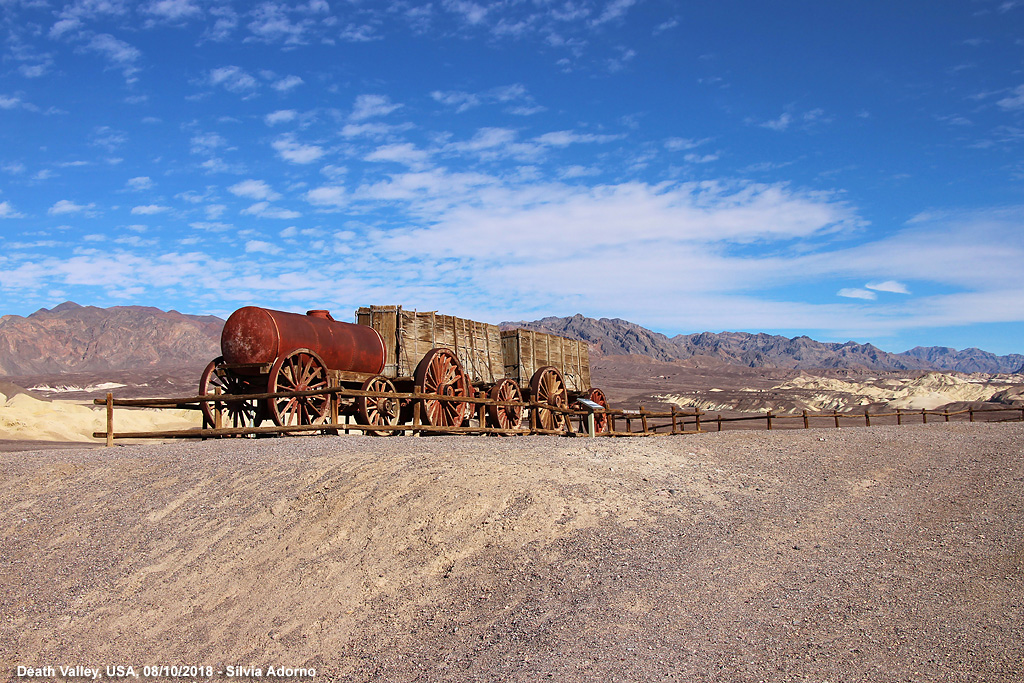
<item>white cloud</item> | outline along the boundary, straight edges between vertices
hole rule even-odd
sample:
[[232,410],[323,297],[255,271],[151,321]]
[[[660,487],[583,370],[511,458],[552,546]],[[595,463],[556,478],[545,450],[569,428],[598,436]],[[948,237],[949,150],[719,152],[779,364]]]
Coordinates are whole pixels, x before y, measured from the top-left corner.
[[277,4],[273,2],[262,2],[252,12],[253,19],[247,26],[252,33],[258,38],[270,42],[283,42],[288,45],[306,44],[309,39],[308,35],[314,26],[314,22],[308,18],[301,18],[297,21],[292,21],[288,15],[289,6],[282,4]]
[[208,79],[209,83],[214,86],[220,86],[233,93],[249,93],[255,90],[259,84],[258,80],[253,76],[240,67],[232,65],[214,69],[209,72]]
[[687,154],[684,156],[684,160],[689,163],[701,164],[713,162],[719,159],[719,154],[715,153],[703,155],[693,154]]
[[274,201],[281,198],[281,195],[276,192],[265,182],[261,180],[247,179],[229,187],[228,190],[233,194],[237,196],[260,201]]
[[269,242],[260,240],[251,240],[246,242],[245,247],[246,253],[254,253],[277,254],[281,253],[281,248],[278,246]]
[[276,81],[271,85],[274,89],[280,92],[286,92],[295,88],[304,83],[303,79],[294,75],[290,75]]
[[192,136],[190,140],[190,151],[194,154],[208,154],[213,153],[213,151],[226,145],[226,141],[221,135],[211,132],[209,133],[199,133]]
[[394,162],[404,164],[415,170],[421,170],[429,166],[430,154],[426,151],[417,148],[411,143],[398,143],[379,147],[365,156],[363,160],[379,162]]
[[24,215],[15,210],[9,201],[0,202],[0,219],[15,218],[22,218]]
[[888,281],[876,282],[870,282],[865,285],[866,289],[891,293],[906,294],[911,294],[904,283],[893,280],[886,280]]
[[637,0],[611,0],[606,6],[600,15],[592,21],[592,25],[598,25],[606,23],[622,17],[628,10],[631,7],[635,4]]
[[843,288],[838,291],[837,295],[842,297],[869,300],[873,300],[877,299],[877,295],[873,292],[865,289],[853,288]]
[[786,130],[791,124],[793,119],[792,115],[788,113],[783,113],[778,119],[767,121],[760,124],[760,126],[771,130],[782,131]]
[[665,140],[664,147],[670,151],[687,151],[703,145],[711,141],[711,138],[695,139],[673,137]]
[[144,205],[136,206],[131,209],[131,214],[136,215],[152,215],[166,212],[166,211],[170,210],[170,207],[152,204],[148,205]]
[[363,42],[370,42],[383,39],[383,36],[378,34],[376,28],[367,24],[353,24],[351,23],[346,25],[339,34],[340,38],[345,41],[358,43]]
[[507,104],[519,103],[505,111],[519,115],[529,115],[544,111],[544,107],[536,105],[523,84],[513,84],[505,86],[500,86],[478,93],[471,93],[463,91],[431,91],[431,97],[436,101],[446,106],[455,108],[457,113],[461,113],[473,108],[488,104]]
[[309,145],[296,142],[290,135],[276,140],[272,143],[272,147],[276,150],[281,158],[292,163],[301,164],[306,164],[314,162],[321,158],[325,154],[325,150],[321,147],[316,145]]
[[470,140],[451,143],[445,146],[445,151],[466,154],[478,155],[482,159],[496,159],[509,157],[527,161],[538,158],[544,151],[544,146],[535,142],[525,143],[516,141],[517,132],[512,129],[487,127],[479,129]]
[[71,214],[91,211],[95,208],[95,204],[91,203],[86,205],[81,205],[69,200],[58,200],[48,211],[48,215],[58,215]]
[[1024,109],[1024,85],[1020,85],[1013,90],[1011,95],[998,101],[997,102],[998,106],[1006,110],[1015,110]]
[[23,102],[19,96],[0,95],[0,109],[8,109],[8,110],[23,106]]
[[566,147],[572,144],[583,143],[603,143],[619,139],[623,136],[615,135],[583,134],[566,130],[546,133],[534,138],[535,141],[543,145],[557,147]]
[[142,55],[138,49],[127,43],[109,34],[99,34],[93,36],[86,45],[85,48],[104,56],[108,61],[121,68],[126,79],[130,82],[136,80],[135,75],[139,70],[135,65]]
[[147,176],[140,176],[129,179],[126,183],[129,189],[137,191],[146,190],[153,187],[153,181]]
[[272,112],[264,117],[264,121],[267,125],[272,126],[281,123],[289,122],[297,118],[298,112],[294,110],[279,110]]
[[385,95],[364,94],[357,97],[351,114],[350,119],[354,121],[360,121],[369,118],[384,116],[402,107],[403,105],[391,102],[389,97]]
[[333,185],[326,185],[312,189],[305,194],[305,199],[310,203],[317,206],[338,208],[348,204],[348,198],[346,190],[343,186]]
[[404,124],[392,125],[379,122],[369,122],[358,124],[346,124],[341,131],[341,135],[346,138],[365,137],[376,138],[380,138],[412,128],[413,124],[408,123]]
[[262,201],[254,204],[240,212],[245,215],[251,215],[263,218],[282,219],[292,219],[301,217],[302,214],[294,211],[278,207],[271,206],[268,201]]
[[155,0],[143,9],[146,12],[171,21],[176,21],[203,14],[202,10],[190,0]]
[[488,8],[467,0],[444,0],[443,5],[447,10],[458,15],[469,24],[478,24],[482,22],[488,13]]

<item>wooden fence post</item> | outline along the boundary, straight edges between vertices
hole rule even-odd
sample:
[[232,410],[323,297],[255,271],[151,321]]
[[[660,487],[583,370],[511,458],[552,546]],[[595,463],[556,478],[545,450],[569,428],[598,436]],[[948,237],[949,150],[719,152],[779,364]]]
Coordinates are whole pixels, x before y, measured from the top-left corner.
[[671,432],[673,436],[677,433],[677,416],[676,414],[677,410],[675,404],[672,404],[671,409],[672,428]]
[[902,413],[900,408],[896,408],[897,418],[897,423],[898,425],[902,425]]
[[833,414],[835,426],[837,428],[841,427],[840,426],[840,421],[838,412],[835,410],[833,410]]
[[113,397],[112,393],[108,392],[106,398],[106,447],[113,447],[114,419],[114,414]]
[[806,409],[802,410],[803,426],[804,430],[809,428],[809,424],[808,413]]
[[926,409],[922,409],[922,411],[921,411],[923,423],[927,424],[927,414]]
[[867,427],[870,427],[871,425],[869,410],[868,408],[865,408],[864,414],[865,416],[865,423]]
[[943,414],[944,416],[944,420],[945,422],[949,422],[949,415],[948,408],[944,408]]
[[722,418],[721,414],[717,414],[717,421],[718,429],[717,431],[721,432],[722,430]]
[[968,412],[969,414],[969,421],[973,423],[974,421],[974,415],[973,406],[969,406]]
[[645,408],[641,403],[640,409],[642,428],[644,434],[648,434],[648,423]]
[[[414,399],[413,410],[413,436],[422,436],[422,432],[418,429],[421,425],[421,411],[422,403],[419,399]],[[414,393],[419,393],[419,387],[414,388]]]
[[700,415],[701,417],[701,410],[698,406],[695,410],[695,428],[697,432],[703,431],[701,429]]
[[768,409],[766,417],[767,419],[767,430],[772,430],[772,410]]

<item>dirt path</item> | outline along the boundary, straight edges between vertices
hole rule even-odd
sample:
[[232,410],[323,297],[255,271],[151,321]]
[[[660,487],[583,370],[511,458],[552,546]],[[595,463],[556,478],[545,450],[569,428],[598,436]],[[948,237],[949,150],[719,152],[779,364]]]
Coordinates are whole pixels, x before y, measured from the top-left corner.
[[227,679],[227,666],[316,668],[315,681],[1020,681],[1024,665],[1024,425],[932,424],[793,432],[727,432],[697,436],[634,440],[326,437],[0,453],[0,673],[16,681],[16,666],[195,664],[212,666],[215,680]]

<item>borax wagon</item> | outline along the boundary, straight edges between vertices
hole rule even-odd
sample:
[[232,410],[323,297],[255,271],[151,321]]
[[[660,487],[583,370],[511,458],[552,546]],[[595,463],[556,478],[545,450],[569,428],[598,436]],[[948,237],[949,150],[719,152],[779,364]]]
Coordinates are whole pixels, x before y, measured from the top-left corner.
[[[564,414],[550,408],[566,408],[582,398],[604,407],[608,406],[602,390],[591,387],[587,343],[531,330],[500,330],[497,326],[430,312],[419,312],[396,306],[372,306],[357,309],[354,324],[334,320],[327,310],[311,310],[304,315],[248,306],[233,312],[223,328],[221,343],[222,356],[210,362],[200,377],[200,394],[236,395],[319,391],[334,388],[355,389],[372,395],[349,398],[331,392],[282,397],[203,402],[201,406],[208,424],[238,427],[257,426],[267,419],[279,426],[328,424],[339,417],[353,416],[361,425],[391,427],[408,423],[419,402],[418,414],[423,423],[444,428],[459,427],[476,416],[469,403],[435,398],[408,399],[410,393],[449,397],[486,398],[486,427],[518,430],[523,419],[523,403],[534,404],[538,429],[563,430],[569,428]],[[598,416],[598,432],[606,427],[604,414]],[[389,429],[369,433],[397,434],[401,430]]]

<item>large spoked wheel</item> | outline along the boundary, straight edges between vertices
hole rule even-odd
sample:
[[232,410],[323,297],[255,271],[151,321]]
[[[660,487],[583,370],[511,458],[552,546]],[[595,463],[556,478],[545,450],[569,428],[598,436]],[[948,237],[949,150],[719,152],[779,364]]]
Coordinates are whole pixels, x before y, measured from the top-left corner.
[[[394,426],[399,424],[400,402],[396,397],[360,397],[355,398],[356,411],[360,424],[371,426]],[[361,387],[361,391],[395,394],[396,390],[392,382],[383,376],[375,376],[365,381]],[[398,434],[400,430],[364,430],[366,434],[376,436],[392,436]]]
[[[297,349],[277,359],[271,369],[268,382],[268,393],[291,392],[325,389],[329,387],[326,366],[317,354],[306,349]],[[323,424],[329,421],[330,394],[320,394],[297,397],[286,397],[269,399],[269,413],[275,424],[279,426],[293,426]]]
[[[448,349],[436,348],[427,353],[417,367],[415,374],[416,385],[422,392],[447,396],[455,396],[468,397],[470,385],[463,369],[454,352]],[[432,399],[423,399],[423,419],[426,424],[444,427],[459,427],[465,419],[469,403]]]
[[[488,410],[489,421],[491,426],[503,429],[519,429],[522,417],[522,406],[501,406],[489,405]],[[505,402],[522,402],[522,393],[518,385],[514,380],[507,378],[492,387],[489,393],[489,397],[492,401]]]
[[[582,396],[606,409],[608,408],[608,403],[603,391],[597,388],[592,388]],[[606,413],[594,413],[595,425],[595,432],[600,433],[608,431],[610,421]]]
[[[209,425],[234,428],[255,427],[258,423],[258,402],[254,400],[211,401],[201,401],[201,409],[206,420]],[[217,393],[231,395],[254,393],[249,379],[221,370],[224,363],[223,357],[218,357],[209,363],[201,374],[199,385],[200,395],[209,395]]]
[[[568,397],[564,380],[559,370],[552,366],[545,366],[535,371],[530,384],[532,401],[566,409],[568,405]],[[538,427],[545,430],[565,430],[567,423],[566,417],[564,413],[542,408],[538,408],[537,413]]]

